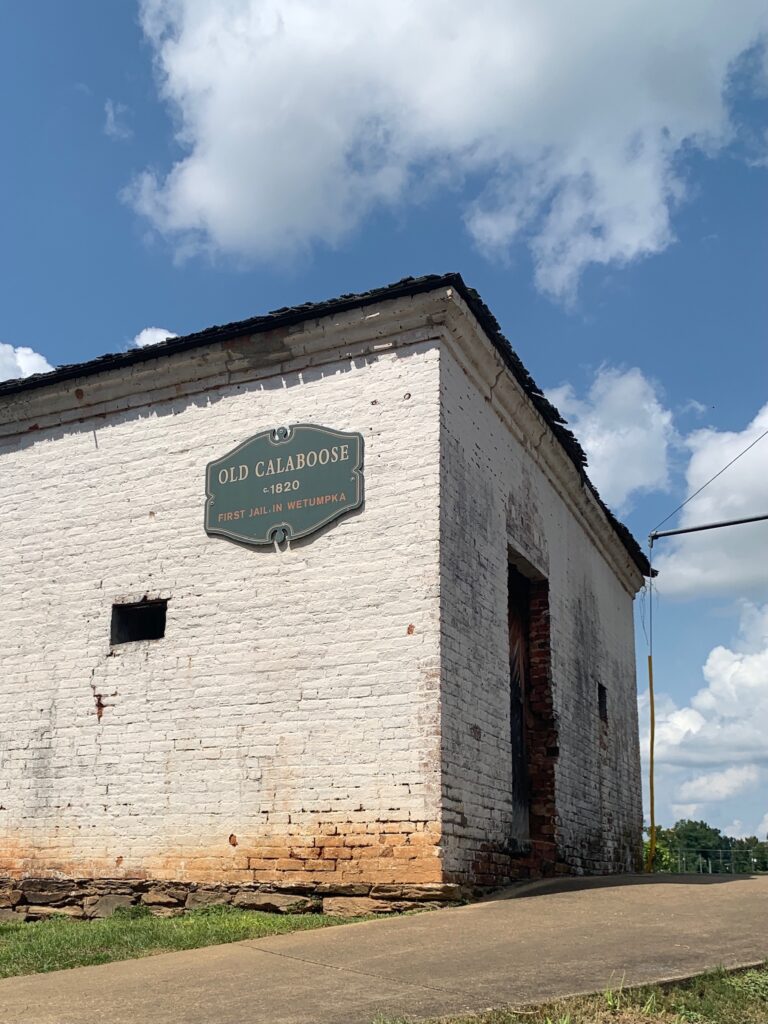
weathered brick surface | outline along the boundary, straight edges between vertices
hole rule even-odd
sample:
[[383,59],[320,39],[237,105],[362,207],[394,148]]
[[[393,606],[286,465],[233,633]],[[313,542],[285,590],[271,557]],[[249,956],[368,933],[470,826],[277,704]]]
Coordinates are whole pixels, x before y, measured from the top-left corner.
[[[606,872],[636,869],[641,826],[641,812],[632,618],[633,595],[641,577],[629,564],[623,581],[606,553],[612,539],[588,534],[573,506],[584,500],[575,470],[565,466],[559,479],[552,476],[558,455],[549,432],[537,426],[529,404],[507,378],[500,377],[492,364],[472,380],[451,353],[444,352],[441,361],[442,401],[441,581],[442,625],[443,856],[446,878],[490,884],[557,871]],[[548,579],[548,592],[532,592],[531,659],[535,742],[531,750],[531,836],[516,834],[512,812],[507,561],[521,556],[529,573]],[[597,682],[607,687],[610,719],[607,727],[599,720]]]
[[[163,912],[230,901],[250,889],[316,899],[370,899],[392,903],[461,882],[489,885],[537,873],[620,870],[633,866],[641,831],[631,603],[640,576],[577,471],[451,293],[348,313],[254,339],[247,337],[0,401],[0,472],[3,482],[0,647],[0,875],[79,878],[76,899],[125,895]],[[364,434],[366,507],[284,551],[249,549],[203,533],[204,467],[254,432],[296,422],[320,423]],[[534,784],[530,835],[516,835],[512,814],[506,574],[510,550],[547,582],[532,627],[531,779]],[[111,605],[145,596],[169,600],[165,638],[109,648]],[[607,687],[610,722],[606,728],[597,714],[597,682]]]
[[[90,378],[47,397],[43,411],[62,407],[53,419],[81,419],[34,429],[19,418],[19,433],[0,439],[4,534],[0,557],[2,672],[0,676],[0,875],[137,876],[152,879],[269,883],[290,877],[296,884],[439,882],[438,585],[439,380],[437,347],[426,341],[372,358],[325,354],[319,364],[283,373],[249,365],[249,339],[117,375],[112,399],[96,403]],[[283,552],[251,549],[204,534],[205,465],[257,431],[294,422],[319,422],[365,435],[365,508]],[[169,599],[165,638],[110,648],[110,613],[114,601],[141,599],[144,594]]]

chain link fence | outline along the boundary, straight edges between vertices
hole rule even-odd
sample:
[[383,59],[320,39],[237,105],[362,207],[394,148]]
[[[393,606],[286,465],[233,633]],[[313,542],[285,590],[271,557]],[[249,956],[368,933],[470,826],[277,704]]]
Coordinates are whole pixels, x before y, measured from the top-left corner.
[[723,848],[708,849],[682,848],[674,848],[663,852],[664,856],[657,860],[656,871],[661,872],[685,874],[693,873],[710,874],[745,874],[768,873],[768,858],[763,850]]

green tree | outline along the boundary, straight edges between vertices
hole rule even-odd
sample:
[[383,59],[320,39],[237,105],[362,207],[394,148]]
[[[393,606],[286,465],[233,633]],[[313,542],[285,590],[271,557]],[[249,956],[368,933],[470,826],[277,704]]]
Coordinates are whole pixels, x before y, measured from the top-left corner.
[[734,871],[746,872],[759,871],[768,871],[768,842],[761,842],[755,835],[731,840],[732,859]]
[[730,841],[717,829],[702,821],[695,821],[688,819],[683,819],[675,823],[670,831],[673,835],[672,842],[676,847],[684,865],[687,870],[705,870],[714,873],[723,873],[731,871],[730,850]]
[[[654,872],[672,872],[751,873],[757,871],[768,871],[768,836],[764,842],[755,837],[736,838],[723,835],[721,831],[705,822],[688,819],[681,819],[668,829],[656,827],[656,852],[654,862]],[[648,837],[645,843],[647,857],[651,829],[646,828],[645,832]]]
[[[678,869],[676,856],[673,857],[669,838],[670,830],[656,826],[656,845],[653,868],[654,872],[674,872]],[[651,829],[648,827],[644,830],[647,837],[644,841],[644,863],[647,863],[649,853]]]

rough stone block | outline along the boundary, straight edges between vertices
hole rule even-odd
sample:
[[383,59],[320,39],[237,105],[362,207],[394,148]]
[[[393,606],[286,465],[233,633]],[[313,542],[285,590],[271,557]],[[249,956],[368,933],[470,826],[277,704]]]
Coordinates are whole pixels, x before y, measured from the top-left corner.
[[134,905],[136,899],[132,896],[124,895],[103,895],[105,896],[86,897],[84,901],[84,906],[85,916],[92,918],[105,918],[109,917],[114,913],[116,909],[128,907]]
[[454,902],[460,900],[462,895],[459,884],[435,883],[433,884],[409,884],[402,885],[392,884],[382,884],[376,885],[371,889],[370,896],[376,899],[393,900],[435,901]]
[[320,896],[334,896],[361,897],[369,894],[371,888],[370,884],[358,883],[327,882],[318,884],[315,890],[316,894]]
[[185,909],[190,910],[201,909],[207,907],[221,905],[226,905],[232,903],[232,896],[227,889],[200,889],[188,894],[185,903]]
[[50,904],[63,905],[73,902],[80,896],[76,884],[71,881],[64,881],[52,879],[28,878],[19,882],[19,887],[28,903],[38,905]]
[[279,891],[283,893],[294,895],[309,895],[315,891],[316,887],[315,882],[295,882],[287,879],[284,881],[282,879],[270,886],[258,886],[259,891]]
[[263,893],[247,891],[240,891],[233,898],[232,905],[241,909],[245,909],[281,913],[293,913],[310,911],[314,906],[313,901],[303,896],[287,895],[276,893]]
[[393,904],[388,902],[372,899],[368,897],[325,897],[322,902],[323,913],[332,916],[349,917],[364,916],[378,912],[391,913]]
[[22,893],[20,889],[13,886],[0,886],[0,908],[15,907],[20,901],[22,897]]
[[383,915],[418,909],[432,909],[432,904],[407,901],[384,900],[367,897],[328,897],[323,899],[323,913],[334,916],[349,917],[363,916],[372,914]]
[[180,886],[174,887],[157,886],[142,894],[141,899],[142,903],[151,907],[170,907],[179,906],[183,904],[188,894],[188,890]]
[[88,895],[133,895],[144,883],[139,879],[96,879],[91,882],[84,883],[87,887]]
[[81,919],[86,916],[82,908],[78,906],[68,906],[56,907],[49,905],[29,905],[22,908],[30,919],[39,919],[51,917],[57,915],[61,915],[75,919]]
[[0,924],[21,923],[27,919],[26,908],[21,908],[17,911],[6,908],[0,908]]

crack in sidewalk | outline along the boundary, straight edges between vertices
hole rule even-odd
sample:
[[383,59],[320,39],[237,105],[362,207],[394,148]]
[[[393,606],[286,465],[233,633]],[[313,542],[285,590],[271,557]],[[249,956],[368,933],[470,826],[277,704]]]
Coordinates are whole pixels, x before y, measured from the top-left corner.
[[276,951],[267,949],[261,946],[257,946],[246,941],[241,943],[254,951],[266,953],[270,955],[302,963],[325,968],[343,973],[350,973],[393,984],[397,984],[430,992],[445,995],[451,995],[467,999],[475,998],[470,993],[449,988],[440,988],[408,981],[354,968],[327,963]]

